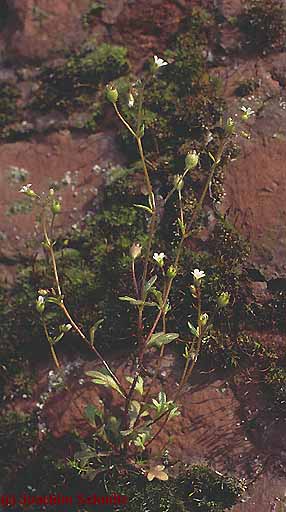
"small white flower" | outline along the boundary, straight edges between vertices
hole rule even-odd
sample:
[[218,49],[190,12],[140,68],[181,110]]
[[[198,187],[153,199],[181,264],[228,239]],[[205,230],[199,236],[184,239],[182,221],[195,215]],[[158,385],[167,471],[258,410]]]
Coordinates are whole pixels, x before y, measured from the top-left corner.
[[129,93],[128,100],[128,107],[131,108],[134,106],[134,97],[132,93]]
[[248,120],[251,116],[255,114],[255,111],[254,111],[249,107],[242,106],[241,108],[242,114],[242,120]]
[[200,281],[203,277],[204,279],[205,275],[204,271],[200,271],[199,269],[194,269],[194,271],[192,273],[193,276],[195,281]]
[[32,189],[31,190],[32,184],[28,184],[26,185],[25,185],[21,188],[19,192],[22,193],[26,194],[27,195],[34,195],[34,193]]
[[43,304],[45,302],[45,298],[41,295],[40,295],[37,300],[38,305],[39,304]]
[[153,258],[157,263],[160,267],[163,267],[164,263],[164,258],[166,258],[166,256],[163,252],[159,253],[155,252],[157,253],[154,253]]
[[156,55],[154,55],[154,62],[156,67],[159,68],[163,66],[169,65],[167,64],[169,63],[160,58]]
[[22,187],[19,192],[24,194],[31,198],[35,198],[38,197],[36,193],[31,189],[32,184],[27,184]]

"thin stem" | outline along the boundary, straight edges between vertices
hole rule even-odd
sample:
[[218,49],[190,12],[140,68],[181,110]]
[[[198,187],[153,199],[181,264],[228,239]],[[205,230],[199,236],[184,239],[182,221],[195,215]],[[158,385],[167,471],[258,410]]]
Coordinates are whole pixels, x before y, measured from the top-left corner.
[[[200,287],[199,285],[197,289],[198,301],[198,307],[197,320],[199,332],[199,338],[197,348],[195,352],[195,354],[193,354],[193,348],[196,340],[195,338],[192,344],[190,354],[192,354],[188,357],[180,383],[179,388],[179,392],[181,391],[189,377],[192,372],[192,371],[197,360],[201,344],[202,334],[201,311],[201,292]],[[193,362],[189,371],[189,366],[191,358]]]
[[165,298],[164,296],[162,307],[161,305],[160,311],[159,311],[152,327],[145,341],[144,346],[144,352],[146,348],[148,344],[148,343],[152,336],[158,324],[165,309],[170,291],[172,286],[173,278],[170,278],[170,280],[167,286],[166,291]]
[[137,133],[139,137],[140,126],[141,128],[142,115],[143,97],[143,96],[145,85],[144,81],[140,90],[139,101],[138,113],[137,120]]
[[54,275],[58,292],[58,295],[61,296],[62,294],[59,279],[56,262],[55,256],[53,248],[53,243],[48,236],[46,224],[45,211],[43,214],[43,228],[46,245],[49,251],[51,257]]
[[139,298],[139,293],[137,281],[136,277],[135,268],[135,261],[132,257],[132,275],[133,283],[137,298]]
[[177,189],[178,184],[180,184],[189,171],[189,169],[186,169],[183,174],[178,181],[177,186],[175,186],[171,189],[167,195],[164,200],[164,205],[165,205],[173,194]]
[[148,271],[148,267],[151,255],[153,236],[154,238],[156,223],[156,212],[155,210],[152,214],[151,222],[149,231],[149,235],[147,248],[146,255],[144,263],[144,267],[143,272],[141,286],[141,300],[144,300],[144,289],[147,277]]
[[54,214],[53,213],[52,217],[50,229],[50,239],[54,238],[53,237],[54,224],[56,215]]
[[[164,354],[165,349],[165,345],[162,345],[160,351],[159,357],[157,363],[155,371],[152,378],[145,396],[144,397],[144,401],[146,402],[150,394],[153,384],[157,378],[158,374],[160,370],[162,361]],[[166,333],[166,312],[164,311],[162,319],[163,328],[162,332]],[[165,296],[166,290],[166,281],[165,279],[164,287],[163,296]]]
[[137,136],[135,132],[129,124],[124,118],[119,111],[116,103],[113,103],[113,105],[117,115],[122,122],[131,134],[136,138],[137,138]]
[[191,218],[190,223],[189,230],[186,234],[186,238],[191,235],[190,226],[193,224],[197,217],[201,209],[206,195],[209,189],[210,184],[214,175],[214,173],[217,167],[220,162],[221,158],[224,148],[224,141],[221,141],[219,148],[218,153],[216,160],[212,164],[209,176],[202,193],[200,200]]
[[58,369],[60,368],[60,364],[57,357],[56,353],[53,346],[51,342],[51,339],[48,332],[46,323],[43,316],[42,317],[42,321],[44,329],[45,334],[47,339],[49,343],[50,348],[53,359],[55,364]]
[[152,243],[156,225],[156,206],[151,182],[150,180],[141,139],[139,132],[142,109],[143,89],[140,99],[138,115],[138,125],[137,127],[138,135],[124,118],[120,112],[115,102],[113,105],[116,113],[119,118],[126,127],[130,133],[134,136],[137,144],[140,157],[142,164],[149,196],[150,202],[152,206],[152,216],[149,234],[149,237],[144,267],[143,274],[141,289],[141,298],[143,301],[144,287],[148,271],[148,265],[150,258]]
[[92,345],[91,345],[89,340],[88,339],[81,330],[71,316],[64,303],[63,301],[60,305],[60,306],[64,313],[74,329],[82,339],[84,341],[88,344],[92,351],[94,352],[105,367],[108,372],[113,379],[116,383],[125,397],[126,397],[126,392],[117,377],[112,370],[106,361],[102,356],[98,350]]
[[143,148],[141,138],[138,136],[136,136],[136,140],[143,167],[144,172],[148,191],[153,209],[154,211],[155,207],[154,198],[152,186],[149,176],[148,171],[145,160]]
[[182,195],[180,189],[178,192],[179,202],[180,214],[180,218],[182,226],[184,226],[184,216],[182,202]]

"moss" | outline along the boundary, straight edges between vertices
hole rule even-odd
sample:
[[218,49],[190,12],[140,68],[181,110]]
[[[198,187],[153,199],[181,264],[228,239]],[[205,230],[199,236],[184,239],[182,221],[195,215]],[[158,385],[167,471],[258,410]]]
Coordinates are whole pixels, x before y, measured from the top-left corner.
[[249,297],[247,305],[245,303],[244,311],[245,325],[250,326],[260,331],[265,330],[271,330],[276,329],[281,332],[285,332],[285,324],[284,320],[286,312],[286,295],[285,291],[276,291],[278,292],[273,292],[271,298],[262,303],[252,299],[254,297]]
[[1,82],[0,85],[0,137],[1,137],[3,129],[9,124],[13,122],[17,119],[18,115],[17,100],[19,98],[20,94],[17,88],[13,85],[7,82]]
[[92,1],[87,11],[83,14],[81,18],[83,27],[87,30],[90,26],[96,19],[101,13],[102,11],[105,7],[103,2],[96,2]]
[[33,205],[24,200],[18,200],[11,203],[6,212],[6,215],[10,216],[15,215],[29,213],[32,211]]
[[15,471],[23,467],[32,456],[31,449],[33,449],[38,440],[37,429],[37,420],[35,415],[31,415],[13,412],[6,413],[0,416],[0,445],[1,467],[0,474],[1,480],[6,479]]
[[103,111],[102,104],[98,99],[96,102],[91,105],[92,112],[88,120],[86,121],[85,122],[83,127],[90,133],[95,133],[98,129],[103,117]]
[[[146,508],[160,512],[187,512],[191,510],[194,512],[222,512],[228,510],[239,501],[245,489],[244,484],[236,478],[222,475],[207,466],[199,465],[182,467],[177,477],[170,477],[168,482],[163,482],[156,480],[149,482],[142,476],[132,476],[132,474],[125,478],[116,479],[116,492],[127,495],[129,499],[128,504],[128,508],[129,512],[144,512]],[[115,484],[111,482],[107,484],[109,490],[115,492]],[[171,468],[169,472],[171,475]]]
[[274,49],[280,49],[285,48],[286,28],[286,15],[285,2],[280,0],[248,0],[245,5],[244,11],[240,16],[238,20],[238,25],[246,38],[246,44],[247,50],[258,52],[266,53]]
[[127,59],[127,50],[122,47],[103,43],[95,48],[84,48],[74,55],[69,58],[62,64],[54,68],[48,67],[44,68],[40,75],[40,79],[39,88],[31,105],[31,107],[44,111],[56,108],[60,110],[70,109],[92,103],[100,85],[108,82],[127,72],[129,66]]
[[247,333],[242,332],[237,336],[231,335],[212,329],[206,344],[204,344],[202,348],[201,359],[208,367],[211,361],[212,368],[217,367],[226,369],[240,367],[250,362],[250,361],[259,367],[266,364],[269,365],[276,364],[277,356],[274,352],[265,348],[261,342],[255,337]]
[[[171,314],[170,318],[175,324],[173,329],[179,329],[183,337],[188,331],[187,320],[195,321],[196,315],[195,303],[189,288],[193,284],[192,269],[198,268],[204,271],[206,276],[202,284],[202,303],[203,311],[208,313],[217,329],[221,330],[225,333],[237,333],[237,324],[240,320],[237,309],[243,300],[242,296],[245,279],[244,265],[249,253],[248,245],[230,223],[222,217],[217,216],[216,224],[206,246],[202,244],[195,247],[186,246],[181,261],[180,271],[178,277],[174,282],[172,294],[172,303],[176,305],[173,319]],[[225,309],[219,310],[217,306],[217,298],[223,292],[228,292],[231,298],[230,303]]]
[[272,365],[272,366],[265,376],[265,381],[264,390],[268,398],[271,402],[272,409],[280,416],[286,416],[286,372],[285,368],[278,365]]

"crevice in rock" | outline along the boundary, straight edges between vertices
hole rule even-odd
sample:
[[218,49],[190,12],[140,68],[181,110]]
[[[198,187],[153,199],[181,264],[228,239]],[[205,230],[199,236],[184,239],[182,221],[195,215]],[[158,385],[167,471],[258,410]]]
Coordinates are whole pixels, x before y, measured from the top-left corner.
[[286,278],[276,278],[268,281],[268,290],[271,292],[285,292],[286,290]]
[[248,270],[247,268],[247,273],[250,280],[254,282],[265,282],[266,280],[264,276],[258,269],[254,268],[249,268]]

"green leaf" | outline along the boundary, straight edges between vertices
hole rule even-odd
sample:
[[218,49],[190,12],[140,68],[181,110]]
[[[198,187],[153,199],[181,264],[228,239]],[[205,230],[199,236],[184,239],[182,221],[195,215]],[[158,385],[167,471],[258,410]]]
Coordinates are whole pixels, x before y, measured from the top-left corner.
[[162,292],[154,287],[152,287],[150,291],[156,299],[158,302],[158,306],[161,308],[163,305],[163,299]]
[[160,391],[158,395],[159,402],[162,403],[166,403],[167,399],[166,393],[161,391]]
[[192,333],[195,337],[199,337],[199,334],[196,328],[189,322],[188,321],[188,326]]
[[147,302],[135,299],[127,296],[122,296],[124,297],[119,297],[119,300],[126,301],[135,306],[142,306],[157,307],[157,304],[154,302]]
[[138,300],[134,298],[126,296],[121,296],[123,297],[119,297],[119,300],[124,301],[126,301],[133,305],[139,306],[140,305],[144,305],[144,302],[140,300]]
[[138,416],[139,415],[141,406],[139,402],[135,400],[133,400],[130,402],[129,409],[128,413],[129,411],[130,424],[130,428],[134,428],[133,427]]
[[121,430],[120,433],[123,437],[126,437],[133,433],[133,429],[129,429],[127,430]]
[[91,347],[92,346],[94,345],[94,341],[95,333],[104,320],[105,319],[100,319],[91,327],[89,331]]
[[58,305],[60,305],[62,302],[64,297],[63,296],[60,296],[56,297],[49,297],[45,299],[47,302],[54,303]]
[[92,425],[96,426],[96,418],[99,418],[102,422],[103,417],[103,413],[95,406],[92,404],[88,404],[85,409],[84,412],[85,415],[87,419]]
[[[143,395],[144,389],[144,382],[142,377],[140,376],[139,376],[136,383],[135,387],[135,391],[139,392],[142,396]],[[134,379],[134,378],[130,376],[126,376],[126,380],[131,384],[133,383]]]
[[171,419],[174,417],[179,416],[181,413],[178,408],[178,407],[175,406],[173,409],[171,409],[168,419],[170,420]]
[[92,382],[96,384],[102,385],[109,388],[113,389],[119,393],[119,394],[125,398],[117,383],[114,380],[108,373],[103,370],[104,371],[90,371],[86,372],[86,375],[92,378]]
[[145,283],[144,288],[145,295],[147,295],[150,290],[156,281],[158,276],[156,275],[155,275],[152,277]]
[[65,333],[61,333],[60,335],[55,338],[51,338],[52,343],[53,345],[55,344],[62,339]]
[[150,339],[147,344],[148,347],[152,347],[154,346],[158,348],[159,348],[163,345],[171,343],[171,342],[179,337],[179,334],[175,333],[168,333],[160,332],[152,335]]
[[180,218],[178,218],[178,222],[181,230],[182,235],[184,236],[186,232],[186,228],[185,225]]

